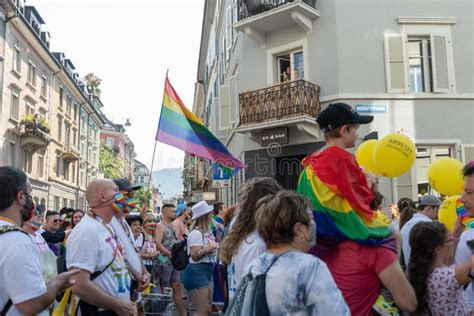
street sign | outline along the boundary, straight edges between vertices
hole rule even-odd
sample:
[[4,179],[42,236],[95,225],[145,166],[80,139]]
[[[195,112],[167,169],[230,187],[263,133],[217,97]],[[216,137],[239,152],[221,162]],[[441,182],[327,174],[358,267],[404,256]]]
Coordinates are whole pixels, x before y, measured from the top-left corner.
[[212,187],[215,188],[230,188],[231,186],[231,181],[228,179],[224,179],[222,180],[213,180],[212,183]]
[[386,113],[387,111],[387,106],[385,105],[370,105],[362,104],[359,104],[355,105],[355,112],[362,113]]
[[230,171],[224,169],[222,166],[215,162],[213,164],[213,180],[230,180],[231,176],[231,172],[228,172]]
[[271,144],[287,144],[288,142],[288,128],[286,127],[282,127],[280,128],[266,129],[262,131],[261,136],[261,147],[265,147]]
[[215,201],[216,199],[216,193],[214,192],[203,192],[203,200],[208,201]]

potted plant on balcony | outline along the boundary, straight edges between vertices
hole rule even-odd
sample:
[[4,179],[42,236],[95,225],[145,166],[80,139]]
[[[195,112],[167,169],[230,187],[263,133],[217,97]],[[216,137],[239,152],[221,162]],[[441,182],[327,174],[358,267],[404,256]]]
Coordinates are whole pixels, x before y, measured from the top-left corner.
[[20,124],[30,127],[33,127],[35,125],[34,120],[35,119],[33,114],[27,114],[23,116],[20,122]]
[[49,123],[44,117],[40,117],[37,126],[38,128],[45,133],[49,134],[50,132],[50,127]]

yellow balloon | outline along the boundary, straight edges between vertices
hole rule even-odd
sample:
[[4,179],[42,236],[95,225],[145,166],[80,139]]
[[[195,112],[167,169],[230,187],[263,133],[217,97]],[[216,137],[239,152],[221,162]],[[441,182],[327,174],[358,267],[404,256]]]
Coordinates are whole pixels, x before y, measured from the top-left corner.
[[415,160],[416,154],[416,148],[410,138],[402,134],[396,133],[387,135],[378,141],[375,147],[374,154],[374,159],[376,170],[383,176],[392,178],[400,176],[407,172],[412,166]]
[[439,222],[444,224],[450,233],[451,232],[452,232],[454,228],[455,222],[457,217],[456,208],[456,202],[461,197],[457,195],[455,196],[451,196],[445,199],[441,205],[439,209],[438,216],[438,220]]
[[377,140],[368,140],[364,142],[358,147],[358,148],[355,153],[355,156],[357,161],[360,166],[364,167],[365,170],[374,174],[378,176],[380,176],[380,174],[377,170],[375,166],[374,159],[374,150],[377,143]]
[[431,164],[428,168],[428,181],[431,187],[441,194],[446,195],[452,195],[461,194],[463,191],[463,185],[464,185],[462,173],[463,165],[460,161],[452,158],[445,157],[438,159]]

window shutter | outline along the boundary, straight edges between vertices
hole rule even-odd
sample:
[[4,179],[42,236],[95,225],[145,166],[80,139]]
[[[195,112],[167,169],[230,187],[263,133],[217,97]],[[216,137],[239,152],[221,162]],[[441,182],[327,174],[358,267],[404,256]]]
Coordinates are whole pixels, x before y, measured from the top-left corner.
[[462,159],[463,163],[467,163],[474,160],[474,144],[462,144],[461,147]]
[[227,85],[223,85],[220,87],[219,108],[219,130],[225,130],[230,128],[230,112],[229,91],[229,86]]
[[404,34],[385,34],[384,43],[385,53],[386,75],[387,91],[393,93],[402,93],[408,90],[407,69],[405,61],[406,59],[406,38]]
[[230,88],[230,122],[233,123],[237,123],[239,118],[239,109],[240,105],[239,104],[237,79],[237,75],[230,78],[229,86]]
[[437,35],[431,34],[430,40],[432,59],[433,92],[444,93],[450,93],[450,86],[449,73],[447,53],[447,40],[446,36]]

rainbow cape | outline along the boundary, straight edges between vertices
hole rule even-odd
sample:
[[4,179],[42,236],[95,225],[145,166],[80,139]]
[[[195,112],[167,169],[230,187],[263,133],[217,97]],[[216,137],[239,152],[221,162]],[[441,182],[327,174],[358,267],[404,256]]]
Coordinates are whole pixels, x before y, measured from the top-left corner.
[[156,140],[173,146],[200,157],[215,161],[222,165],[232,169],[239,168],[243,168],[244,164],[230,153],[226,147],[211,133],[197,116],[187,109],[170,83],[166,75],[162,107],[156,136]]
[[300,177],[297,191],[310,199],[313,207],[313,215],[317,225],[318,238],[326,239],[349,240],[368,245],[379,245],[385,242],[385,238],[391,234],[389,228],[390,220],[384,215],[371,210],[370,204],[374,198],[374,194],[368,186],[365,175],[361,170],[352,154],[338,147],[333,146],[307,157],[303,161],[304,169]]

